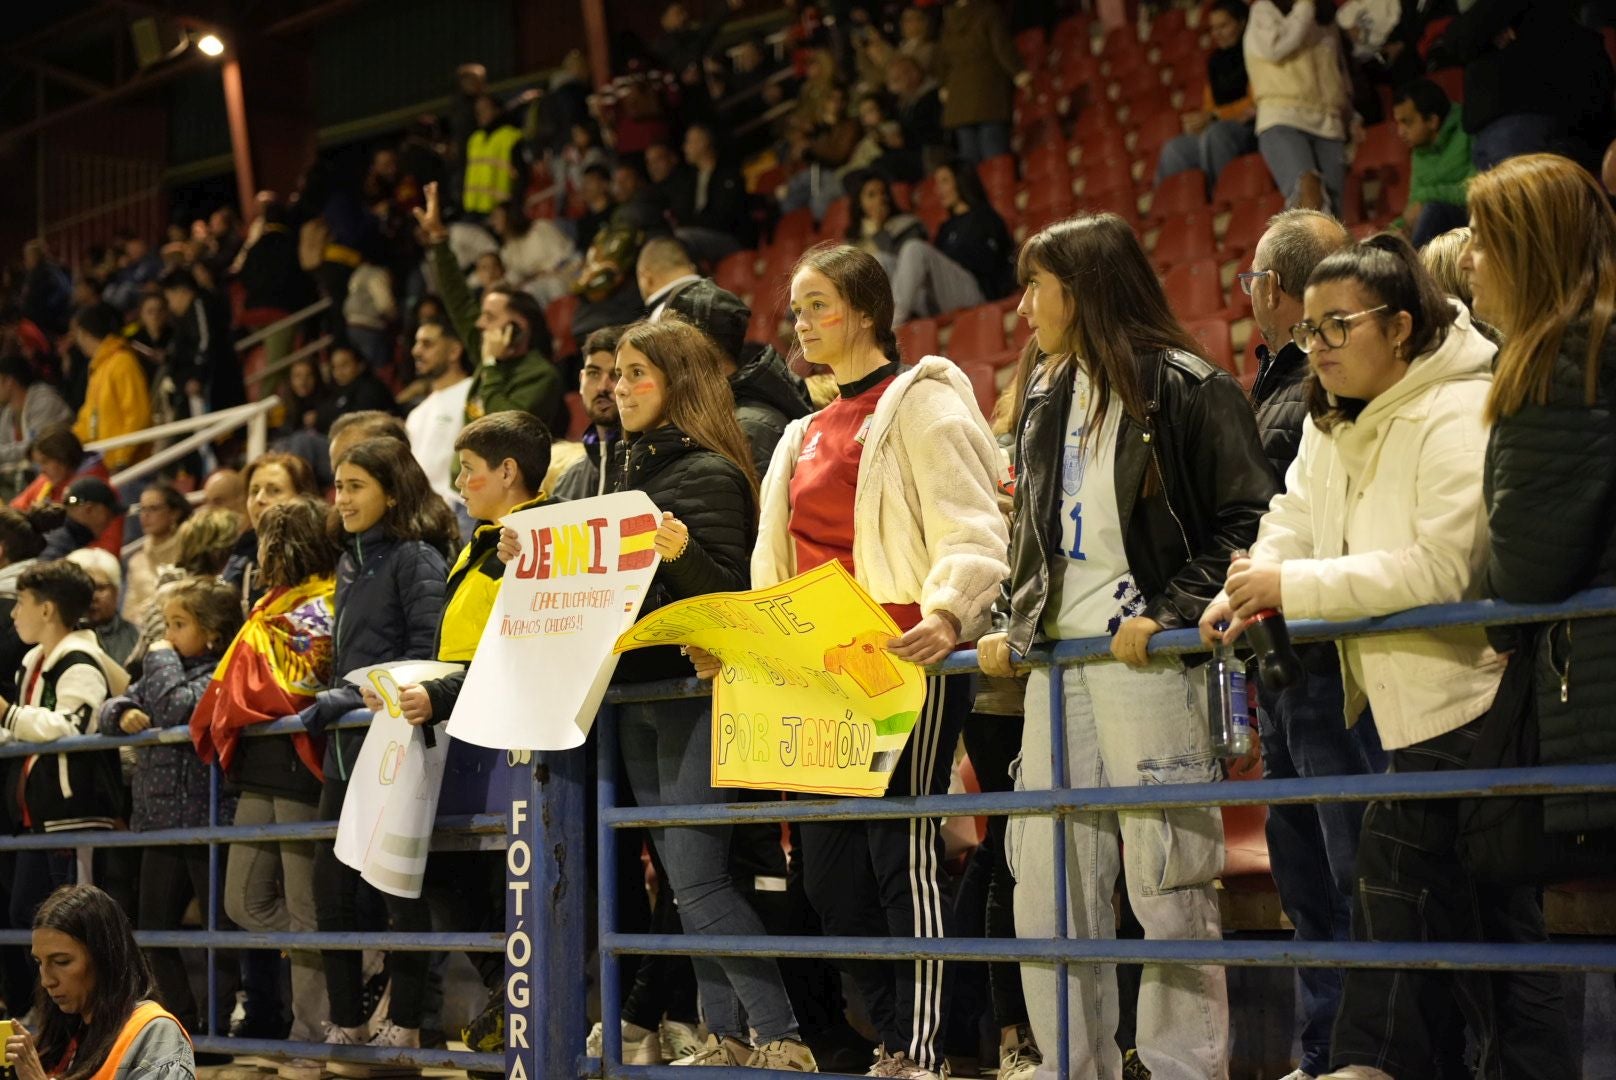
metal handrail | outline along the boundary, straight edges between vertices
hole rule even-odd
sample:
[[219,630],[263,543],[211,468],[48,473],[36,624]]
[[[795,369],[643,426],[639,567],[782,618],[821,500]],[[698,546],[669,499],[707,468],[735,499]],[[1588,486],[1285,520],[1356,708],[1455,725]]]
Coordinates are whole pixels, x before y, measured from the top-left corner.
[[334,336],[327,334],[314,340],[270,364],[266,365],[247,379],[248,386],[258,387],[267,379],[289,368],[296,363],[329,347],[335,343]]
[[331,302],[330,297],[323,297],[317,301],[270,324],[242,338],[235,343],[235,349],[238,353],[246,352],[288,326],[297,324],[330,308]]
[[184,438],[138,461],[110,477],[111,486],[120,487],[153,474],[168,464],[181,459],[241,426],[247,427],[247,456],[250,461],[266,451],[268,435],[267,416],[280,402],[272,397],[231,408],[188,418],[87,444],[85,450],[100,452],[135,445],[143,445],[175,435],[187,434]]

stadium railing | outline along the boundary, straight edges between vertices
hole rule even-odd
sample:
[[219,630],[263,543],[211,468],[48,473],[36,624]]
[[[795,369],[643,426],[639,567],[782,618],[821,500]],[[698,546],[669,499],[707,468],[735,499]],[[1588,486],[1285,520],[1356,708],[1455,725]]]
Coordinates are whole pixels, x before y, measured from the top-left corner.
[[[586,828],[590,753],[610,760],[617,751],[612,711],[619,703],[706,695],[708,686],[692,679],[612,691],[598,721],[596,746],[563,752],[489,751],[454,743],[433,845],[506,851],[505,932],[262,933],[218,930],[224,849],[229,843],[332,840],[336,822],[239,827],[218,822],[220,774],[214,771],[212,822],[209,828],[151,832],[95,831],[0,837],[0,852],[207,844],[212,868],[203,929],[138,933],[144,945],[209,950],[208,1031],[195,1038],[199,1051],[474,1070],[514,1077],[681,1077],[669,1067],[621,1065],[619,957],[630,954],[792,956],[1046,962],[1063,972],[1070,963],[1173,963],[1271,967],[1411,967],[1470,970],[1616,971],[1616,944],[1514,945],[1475,943],[1308,943],[1285,941],[1148,941],[1068,939],[745,937],[626,934],[618,931],[614,860],[598,858],[593,882],[588,869],[595,851],[609,850],[612,830],[674,825],[970,815],[1066,815],[1091,810],[1453,797],[1616,792],[1616,764],[1125,788],[1067,788],[1064,757],[1055,754],[1053,790],[880,799],[812,799],[641,809],[616,806],[615,769],[600,769],[595,785],[597,829]],[[444,1050],[387,1050],[284,1041],[248,1041],[221,1036],[211,953],[220,948],[382,949],[505,953],[505,1054]],[[1436,628],[1541,622],[1570,617],[1616,615],[1616,587],[1584,592],[1557,606],[1475,602],[1429,607],[1348,623],[1293,622],[1292,637],[1299,643]],[[43,744],[0,743],[0,759],[189,742],[186,729],[165,729],[128,737],[80,736]],[[1025,666],[1056,669],[1109,660],[1107,638],[1063,642],[1025,657]],[[598,943],[604,1058],[585,1056],[591,937]],[[1152,639],[1152,654],[1174,655],[1201,651],[1193,631],[1173,631]],[[1065,846],[1053,844],[1054,908],[1065,909]],[[290,719],[244,729],[248,737],[285,737],[303,729]],[[1063,746],[1062,695],[1051,693],[1052,745]],[[975,671],[974,651],[954,653],[938,671]],[[1057,1046],[1045,1048],[1063,1078],[1069,1039],[1063,1025]],[[27,930],[0,931],[0,945],[27,944]],[[352,712],[337,727],[364,727],[369,716]],[[1057,1014],[1065,1017],[1065,978],[1057,978]],[[760,1071],[732,1069],[732,1077],[758,1077]],[[591,886],[599,894],[595,913],[589,912]]]

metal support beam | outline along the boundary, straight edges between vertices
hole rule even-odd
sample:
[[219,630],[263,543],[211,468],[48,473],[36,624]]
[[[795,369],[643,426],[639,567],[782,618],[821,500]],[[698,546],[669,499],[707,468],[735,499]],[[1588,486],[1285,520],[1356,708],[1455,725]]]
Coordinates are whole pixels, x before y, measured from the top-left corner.
[[96,96],[106,93],[111,87],[72,71],[64,69],[47,61],[8,49],[3,54],[5,61],[36,72],[56,82],[91,96]]
[[604,0],[580,0],[585,24],[587,49],[593,85],[601,88],[611,81],[610,58]]
[[47,113],[43,112],[27,123],[0,132],[0,142],[17,139],[79,115],[89,110],[103,106],[162,84],[173,78],[205,66],[211,61],[197,53],[143,72],[102,94]]
[[239,214],[244,224],[251,224],[256,212],[255,185],[239,56],[232,51],[223,64],[221,72],[238,192]]

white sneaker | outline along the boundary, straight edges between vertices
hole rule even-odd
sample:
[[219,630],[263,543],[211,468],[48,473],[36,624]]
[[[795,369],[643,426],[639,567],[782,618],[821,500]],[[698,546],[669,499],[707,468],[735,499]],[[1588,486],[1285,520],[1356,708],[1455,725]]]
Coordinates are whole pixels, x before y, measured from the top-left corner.
[[1396,1080],[1391,1074],[1374,1067],[1363,1065],[1350,1065],[1322,1076],[1316,1080]]
[[704,1041],[696,1026],[682,1022],[664,1019],[659,1027],[662,1060],[669,1062],[692,1056],[703,1048]]
[[[369,1044],[370,1034],[367,1026],[349,1028],[336,1025],[329,1022],[324,1023],[326,1046],[364,1046]],[[325,1064],[325,1069],[331,1076],[368,1080],[376,1074],[375,1067],[368,1063],[328,1060]]]
[[[621,1021],[621,1039],[622,1065],[659,1065],[664,1063],[662,1044],[658,1032],[642,1028],[626,1021]],[[586,1055],[598,1059],[604,1056],[603,1025],[598,1021],[593,1026],[586,1040]]]
[[867,1076],[888,1077],[897,1080],[947,1080],[948,1072],[946,1064],[938,1071],[932,1071],[921,1066],[908,1057],[906,1053],[900,1052],[890,1055],[883,1052]]
[[371,1047],[420,1049],[420,1029],[409,1029],[401,1027],[390,1020],[383,1020],[375,1029],[367,1043]]
[[1313,1076],[1300,1069],[1296,1069],[1291,1073],[1280,1079],[1282,1080],[1316,1080]]

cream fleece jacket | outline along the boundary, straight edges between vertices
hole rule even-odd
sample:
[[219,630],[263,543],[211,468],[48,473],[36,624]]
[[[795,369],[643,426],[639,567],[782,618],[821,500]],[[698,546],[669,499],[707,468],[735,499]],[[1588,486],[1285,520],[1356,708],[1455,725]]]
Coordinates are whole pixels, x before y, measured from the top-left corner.
[[[989,610],[1007,574],[1008,531],[994,494],[1005,473],[1003,458],[966,377],[947,359],[930,355],[894,379],[875,409],[859,467],[855,497],[854,565],[856,579],[879,604],[919,604],[923,615],[945,610],[960,621],[962,641],[971,641],[989,628]],[[762,485],[759,533],[752,561],[752,588],[767,588],[798,573],[790,530],[790,484],[811,415],[787,426]]]
[[[1406,377],[1371,402],[1356,420],[1323,434],[1309,418],[1304,424],[1300,450],[1287,475],[1285,491],[1273,499],[1251,551],[1254,559],[1281,562],[1282,609],[1288,618],[1342,620],[1382,615],[1417,606],[1477,599],[1488,552],[1488,523],[1481,487],[1488,430],[1482,418],[1496,348],[1474,329],[1466,309],[1455,301],[1457,320],[1440,347],[1412,362]],[[1479,717],[1492,703],[1504,666],[1480,627],[1359,637],[1340,642],[1348,725],[1370,706],[1384,747],[1396,750],[1455,729]]]

